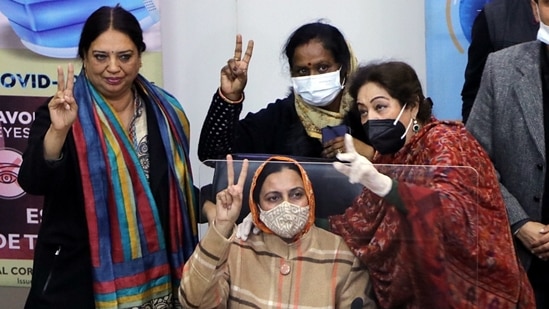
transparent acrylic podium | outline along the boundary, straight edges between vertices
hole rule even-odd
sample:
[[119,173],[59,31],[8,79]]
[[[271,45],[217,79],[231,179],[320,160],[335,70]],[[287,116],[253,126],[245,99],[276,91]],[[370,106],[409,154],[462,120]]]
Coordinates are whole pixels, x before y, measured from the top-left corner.
[[[404,280],[402,285],[396,284],[384,288],[386,292],[405,293],[409,283],[414,287],[409,293],[414,293],[436,305],[441,305],[440,293],[458,276],[464,276],[475,282],[482,284],[483,279],[479,278],[485,263],[480,264],[479,257],[485,255],[479,245],[480,228],[487,222],[482,222],[479,213],[479,175],[475,169],[469,167],[413,165],[374,165],[378,170],[401,183],[406,183],[408,192],[402,192],[404,204],[408,203],[414,205],[407,214],[400,213],[400,218],[394,221],[385,218],[390,213],[394,213],[394,207],[381,199],[363,200],[369,195],[360,195],[365,189],[359,184],[351,184],[346,176],[336,171],[330,162],[298,160],[309,176],[315,194],[317,219],[326,220],[333,215],[342,214],[360,197],[362,205],[372,211],[364,217],[367,228],[376,232],[356,235],[371,256],[371,265],[378,273],[384,267],[394,267],[386,270],[389,275],[395,268],[405,269],[403,275],[414,281],[419,278],[448,273],[448,280],[441,280],[438,287],[429,281],[411,283]],[[215,193],[227,187],[226,162],[223,160],[211,160],[201,165],[195,178],[198,186],[209,189],[202,192],[201,200],[208,199],[215,202]],[[255,171],[265,160],[256,158],[251,158],[244,191],[242,212],[239,221],[249,213],[248,199],[251,180]],[[404,260],[398,260],[393,263],[384,264],[384,255],[389,259],[394,257],[386,254],[391,251],[386,246],[403,246],[405,253],[395,251]],[[234,159],[235,176],[238,177],[242,164],[242,160]],[[200,239],[207,228],[207,220],[202,216]],[[381,239],[381,235],[391,235],[386,239]],[[474,294],[480,291],[465,291]],[[428,264],[434,261],[436,265]]]

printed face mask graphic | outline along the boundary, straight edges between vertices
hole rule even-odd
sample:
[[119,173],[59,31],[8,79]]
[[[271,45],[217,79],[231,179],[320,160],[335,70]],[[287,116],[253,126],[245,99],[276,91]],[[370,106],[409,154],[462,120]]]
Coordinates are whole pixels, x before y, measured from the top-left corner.
[[114,6],[118,4],[130,12],[136,17],[144,31],[148,29],[159,21],[159,13],[153,1],[154,0],[74,0],[70,1],[62,0],[1,0],[0,5],[0,10],[7,18],[11,27],[25,47],[38,54],[55,58],[75,58],[82,28],[87,18],[98,8],[102,6]]

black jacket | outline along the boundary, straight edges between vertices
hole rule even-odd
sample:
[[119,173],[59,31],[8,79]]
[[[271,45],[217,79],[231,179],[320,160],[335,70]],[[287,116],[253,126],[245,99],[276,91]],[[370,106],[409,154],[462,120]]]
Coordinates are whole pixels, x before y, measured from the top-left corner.
[[[216,91],[213,98],[212,102],[202,128],[199,143],[198,152],[199,160],[204,161],[210,159],[225,159],[225,155],[231,153],[254,153],[287,155],[292,156],[320,158],[323,148],[320,141],[307,135],[295,108],[293,93],[283,99],[279,99],[255,113],[248,113],[245,118],[239,120],[242,104],[231,104],[223,101]],[[354,105],[343,121],[351,130],[351,134],[356,138],[366,142],[365,134],[361,124],[358,111]]]
[[539,25],[535,20],[529,0],[494,0],[485,5],[484,9],[478,14],[473,24],[471,34],[471,43],[468,49],[468,60],[465,72],[465,81],[461,92],[462,100],[462,115],[463,123],[467,121],[480,85],[481,78],[488,55],[492,52],[520,43],[528,41],[535,40]]

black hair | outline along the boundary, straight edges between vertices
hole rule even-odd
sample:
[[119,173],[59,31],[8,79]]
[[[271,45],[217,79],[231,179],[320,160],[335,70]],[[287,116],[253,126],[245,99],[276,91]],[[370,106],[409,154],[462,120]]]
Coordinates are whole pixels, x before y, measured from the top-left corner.
[[272,174],[282,171],[284,169],[289,169],[295,171],[302,177],[301,171],[297,165],[293,163],[284,161],[276,160],[271,160],[266,163],[263,169],[256,179],[256,185],[253,190],[252,197],[255,203],[259,205],[259,197],[261,189],[267,177]]
[[313,40],[318,40],[326,50],[330,51],[336,63],[340,64],[342,76],[346,76],[350,67],[350,51],[346,41],[342,33],[335,27],[323,22],[315,22],[307,24],[301,26],[293,32],[286,42],[284,49],[284,53],[288,60],[290,71],[293,67],[293,61],[296,49],[301,46],[308,43]]
[[119,5],[113,6],[115,7],[102,6],[91,14],[86,21],[83,27],[80,38],[78,49],[78,55],[83,61],[93,41],[104,32],[110,29],[116,30],[125,34],[130,38],[137,48],[139,54],[146,50],[146,45],[143,40],[143,32],[138,21],[133,14],[123,8]]
[[398,100],[402,107],[407,102],[407,108],[413,107],[419,104],[418,113],[416,117],[418,121],[423,124],[428,122],[432,114],[432,102],[430,98],[425,98],[420,81],[414,69],[406,63],[398,61],[387,61],[389,62],[372,63],[359,67],[352,77],[349,88],[349,92],[356,104],[357,97],[359,89],[367,83],[372,82],[383,88],[388,92],[390,96]]

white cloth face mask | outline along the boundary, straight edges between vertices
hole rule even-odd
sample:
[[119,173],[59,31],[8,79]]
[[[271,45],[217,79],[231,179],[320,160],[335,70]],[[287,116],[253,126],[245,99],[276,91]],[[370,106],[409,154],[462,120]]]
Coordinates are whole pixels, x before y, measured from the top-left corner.
[[309,206],[298,206],[285,201],[269,210],[265,211],[260,208],[260,220],[274,233],[283,238],[291,238],[303,230],[309,218]]
[[308,104],[314,106],[321,107],[329,105],[331,103],[344,87],[340,81],[340,69],[334,72],[312,75],[307,76],[291,77],[294,91]]
[[539,9],[539,4],[537,7],[538,12],[538,16],[540,16],[539,29],[537,33],[537,39],[542,42],[549,45],[549,26],[545,24],[541,21],[541,17]]

